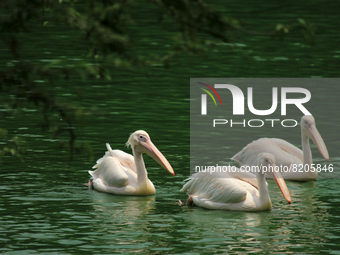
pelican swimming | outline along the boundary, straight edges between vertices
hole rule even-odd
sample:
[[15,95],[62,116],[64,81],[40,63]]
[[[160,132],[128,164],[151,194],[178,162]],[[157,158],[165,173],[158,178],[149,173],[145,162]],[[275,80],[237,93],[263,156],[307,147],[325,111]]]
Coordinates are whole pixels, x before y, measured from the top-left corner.
[[268,152],[274,155],[277,166],[283,166],[283,171],[281,171],[283,178],[291,180],[304,181],[315,180],[319,174],[312,165],[312,155],[309,143],[309,139],[311,139],[317,147],[323,157],[328,161],[329,159],[329,155],[325,144],[316,127],[314,118],[310,115],[306,115],[301,118],[301,128],[302,150],[284,140],[275,138],[261,138],[247,145],[239,152],[232,157],[232,159],[238,162],[241,166],[246,165],[250,166],[256,164],[259,153]]
[[131,134],[126,144],[128,147],[131,146],[133,152],[133,156],[120,150],[112,150],[109,144],[107,142],[106,146],[108,150],[105,155],[96,162],[97,164],[92,168],[98,168],[94,171],[88,171],[94,180],[88,184],[98,191],[122,195],[150,195],[155,194],[156,190],[152,182],[148,178],[148,176],[143,159],[142,154],[146,153],[172,174],[175,175],[175,174],[171,166],[167,160],[151,141],[149,135],[142,129]]
[[[242,174],[239,168],[237,173],[231,171],[217,172],[212,174],[209,172],[199,172],[192,175],[187,182],[180,191],[186,192],[189,196],[187,203],[188,204],[192,203],[198,206],[210,209],[235,210],[240,211],[259,211],[270,210],[272,206],[266,181],[265,182],[264,172],[270,169],[275,169],[275,157],[269,153],[261,153],[258,158],[257,169],[255,175],[249,174],[250,178],[237,177],[237,175]],[[288,202],[291,203],[291,199],[289,191],[284,180],[279,171],[270,171],[277,183],[283,195]]]

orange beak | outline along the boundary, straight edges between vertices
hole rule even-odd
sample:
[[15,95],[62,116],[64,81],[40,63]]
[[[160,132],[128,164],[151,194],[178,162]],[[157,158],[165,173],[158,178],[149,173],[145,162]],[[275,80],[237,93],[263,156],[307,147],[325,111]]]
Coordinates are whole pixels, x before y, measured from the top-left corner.
[[144,142],[140,142],[140,143],[144,148],[146,153],[150,156],[157,162],[174,176],[175,174],[169,162],[151,141],[150,139],[146,139],[146,141]]
[[288,202],[290,205],[291,201],[291,196],[287,186],[284,180],[284,179],[279,171],[275,171],[275,164],[271,164],[273,171],[271,172],[274,178],[282,193],[284,197]]
[[323,157],[328,161],[329,161],[329,156],[327,148],[320,134],[316,128],[315,125],[312,124],[309,129],[308,127],[307,129],[309,133],[309,137],[313,140],[314,143],[317,147]]

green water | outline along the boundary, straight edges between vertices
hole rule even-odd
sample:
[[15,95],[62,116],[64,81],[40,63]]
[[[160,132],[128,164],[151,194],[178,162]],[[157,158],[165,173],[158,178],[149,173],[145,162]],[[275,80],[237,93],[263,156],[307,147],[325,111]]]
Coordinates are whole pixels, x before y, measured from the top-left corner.
[[[317,24],[318,32],[315,46],[308,45],[300,35],[289,36],[283,41],[262,37],[241,36],[234,45],[219,44],[212,53],[196,56],[182,56],[171,62],[170,68],[154,67],[131,71],[113,71],[113,80],[108,82],[90,80],[84,83],[76,79],[71,83],[57,83],[53,89],[59,100],[83,107],[85,113],[82,120],[76,127],[77,138],[92,147],[92,153],[83,148],[75,154],[73,162],[68,161],[68,151],[57,149],[58,141],[39,127],[42,122],[40,109],[30,106],[12,116],[4,113],[1,117],[0,128],[6,128],[10,134],[24,137],[28,147],[22,164],[16,157],[4,157],[1,167],[0,210],[0,252],[10,254],[113,254],[130,253],[153,254],[175,253],[198,254],[224,253],[237,254],[280,254],[284,253],[301,254],[340,254],[340,222],[340,178],[321,178],[316,181],[303,183],[287,181],[292,197],[292,204],[287,204],[273,181],[268,181],[273,208],[271,212],[251,213],[206,210],[196,207],[179,207],[175,201],[186,199],[186,195],[179,191],[189,174],[190,151],[189,116],[189,78],[196,77],[339,77],[340,44],[338,16],[339,3],[334,1],[311,1],[308,9],[301,3],[274,1],[261,4],[250,2],[241,6],[232,0],[219,7],[226,13],[248,22],[250,27],[261,22],[263,30],[270,24],[300,17]],[[89,180],[88,171],[105,152],[105,143],[109,142],[112,148],[128,151],[124,145],[130,133],[142,128],[150,134],[153,142],[170,162],[176,173],[174,178],[146,155],[144,159],[149,175],[157,190],[157,195],[148,197],[127,197],[110,195],[91,190],[82,184]],[[312,89],[311,94],[319,99],[312,111],[316,119],[318,128],[328,148],[331,163],[338,167],[340,163],[339,149],[338,90],[326,86]],[[41,59],[51,59],[58,55],[75,55],[82,50],[65,52],[70,46],[53,29],[47,31],[43,40],[36,40],[28,35],[28,43],[33,49],[26,54],[34,55],[46,44],[52,43],[56,46],[53,52],[41,52]],[[231,131],[226,143],[226,160],[249,142],[261,136],[260,130],[245,129]],[[299,127],[288,133],[278,128],[262,136],[283,138],[300,147]],[[312,150],[315,163],[327,163],[313,145]],[[155,42],[165,45],[166,36],[155,36]],[[152,52],[153,48],[151,42],[144,47]],[[55,114],[53,121],[63,121]],[[0,102],[1,109],[8,107]],[[72,32],[65,36],[72,39]],[[7,54],[2,50],[2,57]]]

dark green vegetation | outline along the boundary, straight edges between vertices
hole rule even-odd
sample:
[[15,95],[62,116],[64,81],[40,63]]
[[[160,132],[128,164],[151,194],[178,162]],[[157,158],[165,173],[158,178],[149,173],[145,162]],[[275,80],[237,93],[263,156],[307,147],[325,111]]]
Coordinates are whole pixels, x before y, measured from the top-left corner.
[[[210,5],[202,1],[184,0],[168,1],[115,1],[97,0],[87,1],[65,0],[6,0],[0,2],[0,30],[1,46],[0,87],[3,116],[13,115],[19,118],[18,114],[23,108],[30,107],[36,108],[41,118],[39,122],[43,130],[50,132],[52,139],[58,139],[59,147],[69,150],[71,160],[76,150],[85,149],[91,155],[91,146],[79,136],[78,128],[83,124],[84,116],[96,114],[96,106],[84,108],[80,102],[85,97],[84,88],[95,80],[108,80],[118,88],[125,86],[116,80],[120,76],[140,75],[144,76],[156,72],[160,74],[165,71],[170,74],[180,59],[214,54],[224,44],[232,48],[234,43],[244,40],[241,36],[251,38],[257,36],[265,36],[271,47],[277,46],[277,40],[269,39],[272,37],[282,39],[287,34],[291,37],[301,33],[300,39],[306,46],[314,43],[314,27],[299,16],[272,22],[263,30],[259,21],[235,18],[228,10],[228,5],[224,6]],[[0,138],[4,145],[0,155],[7,154],[20,156],[23,151],[23,140],[8,131],[3,124]],[[61,100],[56,89],[60,85],[73,95],[72,100]],[[190,79],[190,71],[185,76]],[[159,66],[168,69],[160,70]],[[168,84],[169,87],[177,84]],[[251,22],[252,26],[246,25]]]

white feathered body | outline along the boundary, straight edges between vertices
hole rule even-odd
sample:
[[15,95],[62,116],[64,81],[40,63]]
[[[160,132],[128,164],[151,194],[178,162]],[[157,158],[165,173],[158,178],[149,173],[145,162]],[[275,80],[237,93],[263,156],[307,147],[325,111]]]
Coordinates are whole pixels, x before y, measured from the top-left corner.
[[[312,170],[310,171],[304,171],[302,167],[303,167],[303,151],[290,143],[284,140],[276,138],[261,138],[250,143],[246,146],[239,152],[232,157],[232,159],[238,162],[240,166],[250,166],[254,165],[258,161],[259,153],[271,153],[275,157],[276,165],[277,166],[286,171],[281,171],[281,176],[285,179],[301,180],[316,179],[317,175],[317,171]],[[297,171],[292,169],[292,164],[296,164]],[[271,176],[266,175],[267,178]],[[300,173],[298,170],[301,168]]]
[[303,151],[290,143],[284,140],[276,138],[261,138],[257,140],[250,143],[242,149],[242,150],[231,158],[236,161],[241,165],[248,165],[250,166],[257,162],[259,153],[271,153],[275,157],[276,165],[278,166],[282,165],[285,166],[290,167],[291,164],[303,164]]
[[[251,178],[241,179],[237,177],[238,173],[233,173],[223,172],[210,174],[209,172],[198,172],[191,176],[181,190],[190,196],[193,195],[192,200],[195,205],[209,209],[235,210],[238,211],[257,211],[270,210],[272,206],[269,196],[268,190],[262,194],[261,200],[257,182],[260,180],[253,175],[250,175]],[[263,178],[262,182],[265,182],[264,177]]]
[[137,172],[135,162],[133,156],[120,150],[112,150],[109,144],[106,145],[108,150],[103,157],[97,160],[96,164],[93,168],[97,169],[94,171],[88,171],[93,178],[93,187],[97,190],[103,192],[116,194],[121,195],[150,195],[155,194],[155,188],[152,182],[148,179],[143,183],[138,182]]

